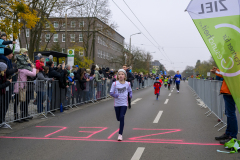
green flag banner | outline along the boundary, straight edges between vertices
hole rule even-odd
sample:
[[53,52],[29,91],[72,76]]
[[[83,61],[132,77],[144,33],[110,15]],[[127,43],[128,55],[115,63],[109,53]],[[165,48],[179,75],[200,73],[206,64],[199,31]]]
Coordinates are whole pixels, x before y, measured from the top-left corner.
[[220,74],[222,74],[238,107],[239,113],[240,111],[240,56],[240,0],[192,0],[188,6],[187,10],[201,35],[209,50],[217,65],[220,70]]

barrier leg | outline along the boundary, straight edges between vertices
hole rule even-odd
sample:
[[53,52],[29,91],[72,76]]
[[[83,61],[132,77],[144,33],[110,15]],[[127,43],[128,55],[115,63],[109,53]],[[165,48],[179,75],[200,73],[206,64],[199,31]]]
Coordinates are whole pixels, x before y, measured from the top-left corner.
[[226,127],[228,125],[226,124],[217,131],[219,131]]
[[213,112],[211,110],[211,113],[207,115],[207,117],[211,115]]
[[220,122],[213,127],[216,127],[220,124],[224,122],[222,121]]

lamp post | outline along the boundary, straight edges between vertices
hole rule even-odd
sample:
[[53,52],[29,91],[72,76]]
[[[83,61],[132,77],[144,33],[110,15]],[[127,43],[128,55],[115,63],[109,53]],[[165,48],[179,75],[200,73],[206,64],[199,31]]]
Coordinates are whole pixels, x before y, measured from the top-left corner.
[[126,65],[127,56],[126,52],[124,56],[125,56],[125,63]]
[[84,5],[85,4],[81,4],[74,6],[70,7],[65,10],[65,52],[67,55],[67,13],[68,9],[70,9]]
[[138,33],[137,33],[130,35],[130,48],[129,46],[130,53],[131,55],[131,37],[134,35],[141,34],[141,32],[140,32]]

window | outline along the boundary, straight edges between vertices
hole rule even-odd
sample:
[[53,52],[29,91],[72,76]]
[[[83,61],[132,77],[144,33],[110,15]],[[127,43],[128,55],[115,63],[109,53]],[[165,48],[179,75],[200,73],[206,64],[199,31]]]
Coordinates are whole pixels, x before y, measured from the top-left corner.
[[48,22],[46,22],[45,26],[46,28],[50,28],[50,26]]
[[99,35],[98,38],[98,43],[102,45],[102,39]]
[[[62,34],[62,42],[65,42],[65,34]],[[64,51],[63,53],[65,53]]]
[[54,42],[58,42],[58,34],[54,34]]
[[26,49],[30,48],[29,47],[29,44],[26,44]]
[[50,40],[50,34],[46,34],[45,37],[45,42],[51,41]]
[[63,22],[62,25],[63,28],[65,28],[65,22]]
[[105,59],[105,52],[103,50],[102,54],[102,58]]
[[29,31],[30,33],[29,29],[26,29],[26,37],[29,37]]
[[83,21],[79,23],[79,26],[80,28],[84,28],[84,21]]
[[83,34],[81,32],[79,35],[79,42],[83,42]]
[[59,27],[59,23],[58,22],[54,22],[54,28],[58,28]]
[[65,53],[65,48],[62,48],[62,53]]
[[106,52],[106,56],[105,54],[107,60],[109,60],[109,53]]
[[70,34],[70,42],[75,42],[75,34]]
[[79,56],[84,56],[84,51],[82,50],[79,51]]
[[76,26],[76,22],[75,21],[71,21],[71,28],[75,28]]

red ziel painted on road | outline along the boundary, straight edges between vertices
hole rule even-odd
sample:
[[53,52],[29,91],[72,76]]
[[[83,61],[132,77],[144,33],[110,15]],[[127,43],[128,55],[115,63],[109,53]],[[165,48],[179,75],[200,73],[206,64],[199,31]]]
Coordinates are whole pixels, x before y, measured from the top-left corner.
[[[40,140],[42,139],[47,140],[45,139],[52,140],[65,140],[86,141],[107,142],[119,142],[115,140],[111,140],[113,136],[117,134],[118,130],[115,131],[106,137],[106,139],[95,139],[94,136],[102,132],[106,131],[109,127],[79,127],[80,129],[79,133],[89,134],[88,135],[84,137],[83,136],[79,137],[73,136],[69,136],[63,135],[59,136],[59,134],[63,134],[61,133],[69,128],[61,126],[35,126],[38,128],[54,128],[58,129],[53,132],[49,133],[42,137],[16,137],[0,136],[0,138],[11,139],[31,139]],[[148,131],[148,132],[152,131],[152,134],[137,136],[139,137],[132,137],[127,139],[121,142],[141,143],[160,143],[177,144],[198,145],[221,145],[217,143],[189,143],[182,141],[184,140],[164,139],[157,139],[154,137],[161,135],[180,132],[182,130],[178,129],[155,129],[137,128],[133,128],[134,131]]]

